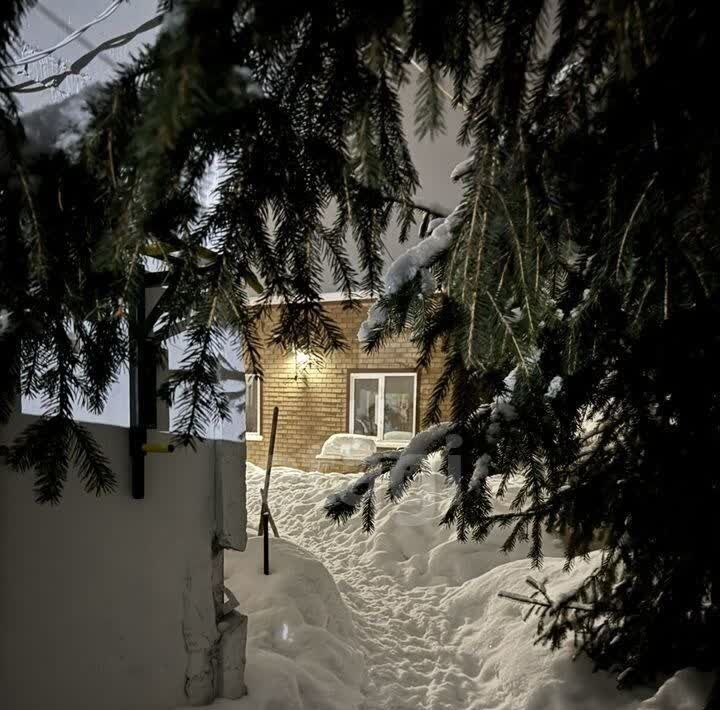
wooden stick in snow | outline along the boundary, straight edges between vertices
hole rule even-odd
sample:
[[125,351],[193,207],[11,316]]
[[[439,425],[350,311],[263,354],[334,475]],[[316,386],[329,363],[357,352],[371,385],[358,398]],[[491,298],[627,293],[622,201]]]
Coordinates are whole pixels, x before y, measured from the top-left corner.
[[262,516],[261,523],[263,530],[263,567],[264,575],[270,575],[269,550],[269,513],[266,509]]
[[273,410],[273,414],[266,469],[264,486],[261,490],[261,514],[258,529],[258,535],[262,535],[264,522],[263,517],[266,512],[268,515],[268,520],[275,536],[279,538],[279,533],[272,515],[269,508],[268,499],[271,472],[276,436],[279,412],[277,405]]

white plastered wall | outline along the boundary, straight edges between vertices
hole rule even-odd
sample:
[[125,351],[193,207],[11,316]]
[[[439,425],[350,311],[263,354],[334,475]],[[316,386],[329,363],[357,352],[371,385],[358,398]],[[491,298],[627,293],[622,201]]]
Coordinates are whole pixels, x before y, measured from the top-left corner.
[[[73,472],[69,477],[61,504],[43,507],[34,502],[32,474],[21,476],[0,463],[0,694],[4,710],[163,710],[187,704],[188,645],[200,647],[217,639],[212,592],[211,541],[218,530],[239,549],[245,546],[245,448],[244,442],[212,441],[167,455],[146,456],[146,498],[138,501],[131,498],[127,429],[89,424],[118,476],[118,492],[99,498],[85,493]],[[33,418],[18,414],[0,433],[0,443],[7,443]],[[149,431],[150,441],[162,440],[164,435]]]

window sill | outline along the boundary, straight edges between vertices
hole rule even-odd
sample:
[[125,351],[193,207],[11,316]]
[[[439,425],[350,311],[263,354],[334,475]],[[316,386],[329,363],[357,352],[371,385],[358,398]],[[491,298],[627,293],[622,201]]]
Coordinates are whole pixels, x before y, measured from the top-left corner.
[[246,433],[245,438],[246,441],[263,441],[264,439],[262,435],[255,433]]
[[357,457],[358,456],[342,455],[336,455],[318,454],[315,458],[320,461],[333,462],[350,462],[361,463],[367,458],[363,456]]
[[403,449],[409,444],[410,440],[399,440],[395,441],[389,440],[380,440],[376,441],[376,447],[379,449]]

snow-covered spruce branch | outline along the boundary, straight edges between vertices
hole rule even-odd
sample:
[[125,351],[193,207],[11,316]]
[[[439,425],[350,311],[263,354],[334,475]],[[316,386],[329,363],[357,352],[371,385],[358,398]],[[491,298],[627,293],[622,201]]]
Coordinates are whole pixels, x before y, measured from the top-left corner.
[[[425,296],[433,293],[437,286],[430,270],[433,265],[451,248],[461,221],[461,213],[465,206],[462,201],[450,212],[445,208],[434,203],[415,198],[413,202],[416,208],[439,216],[428,223],[425,238],[395,259],[389,267],[385,277],[384,295],[370,307],[367,317],[361,325],[358,334],[358,340],[368,348],[379,340],[388,321],[388,302],[419,275],[421,279],[421,291]],[[454,167],[450,176],[454,182],[464,180],[470,176],[475,166],[475,157],[471,156]]]
[[373,505],[374,487],[377,480],[387,474],[388,482],[387,494],[392,501],[401,497],[410,483],[420,470],[424,462],[429,455],[448,446],[448,438],[454,433],[455,427],[449,423],[440,423],[416,435],[404,449],[400,451],[376,454],[366,459],[363,465],[365,472],[349,485],[328,497],[325,504],[326,515],[339,522],[343,522],[351,517],[363,504],[366,521],[365,530],[372,530],[372,516],[366,509]]
[[457,165],[455,167],[452,171],[450,177],[455,182],[462,180],[466,176],[474,169],[475,163],[475,158],[471,156]]
[[451,210],[445,206],[438,203],[415,197],[411,200],[402,199],[386,195],[382,196],[390,202],[403,206],[409,206],[419,211],[424,212],[428,215],[443,221],[450,215]]
[[[430,454],[443,450],[449,452],[457,443],[452,435],[457,433],[457,424],[443,421],[415,435],[402,451],[375,454],[364,461],[364,473],[349,485],[328,497],[325,506],[326,514],[338,522],[345,522],[363,506],[364,529],[372,530],[375,482],[386,475],[388,480],[387,494],[390,500],[395,501],[401,497],[415,477]],[[477,409],[477,415],[484,424],[486,450],[475,459],[473,471],[468,483],[469,495],[479,495],[486,479],[492,472],[493,459],[490,452],[496,447],[503,425],[517,420],[517,412],[511,401],[513,396],[517,377],[517,367],[503,380],[504,391],[494,398],[492,402]],[[462,486],[460,471],[448,470],[448,477],[458,487]]]
[[435,291],[436,283],[429,269],[452,245],[457,227],[460,221],[461,203],[447,217],[434,219],[428,224],[428,236],[409,249],[392,262],[386,274],[384,296],[370,307],[366,320],[361,324],[358,334],[358,340],[367,346],[377,339],[387,321],[388,313],[383,301],[397,294],[419,274],[422,280],[422,292],[427,295]]
[[[421,290],[423,294],[429,294],[436,290],[436,283],[429,269],[450,249],[461,220],[461,212],[464,206],[462,202],[448,215],[446,210],[433,203],[429,203],[415,198],[414,203],[417,208],[429,213],[443,215],[430,221],[427,227],[427,236],[393,261],[389,267],[385,277],[384,296],[370,307],[367,317],[361,324],[358,334],[358,341],[368,347],[379,339],[388,320],[386,301],[397,294],[419,274],[421,278]],[[470,157],[455,167],[451,174],[452,181],[458,181],[470,174],[474,164],[474,157]]]
[[[432,293],[436,287],[431,269],[452,246],[466,204],[462,203],[446,218],[434,220],[427,225],[427,237],[393,261],[386,274],[384,295],[372,305],[358,333],[358,339],[369,349],[378,345],[385,336],[397,327],[396,311],[407,307],[406,289],[415,281],[422,296]],[[476,408],[472,418],[472,446],[463,457],[463,465],[472,464],[472,472],[445,471],[458,490],[459,501],[468,500],[460,504],[478,505],[485,494],[487,477],[498,474],[497,465],[504,456],[498,452],[506,425],[517,427],[519,415],[514,399],[517,379],[536,371],[541,354],[535,347],[526,352],[516,344],[518,363],[505,377],[500,391],[491,401]],[[375,483],[383,475],[389,476],[387,495],[392,501],[404,492],[427,454],[423,442],[413,439],[405,452],[391,460],[387,454],[366,463],[365,472],[358,480],[330,498],[326,507],[328,515],[339,521],[352,516],[362,505],[364,518],[371,521]],[[512,521],[535,520],[552,512],[551,506],[539,506],[540,500],[535,500],[533,505],[527,507],[518,501],[523,510],[503,516],[491,516],[494,523],[502,525]],[[586,462],[602,442],[603,427],[599,426],[583,438],[579,464]],[[554,401],[563,394],[566,385],[561,375],[555,375],[549,379],[542,398],[546,405],[552,407]],[[477,164],[473,156],[455,167],[451,176],[454,181],[470,179]],[[513,321],[504,316],[501,309],[495,304],[500,319],[509,330]],[[409,458],[420,458],[404,470],[403,463]],[[474,519],[481,528],[485,527],[484,515]],[[568,495],[574,487],[565,484],[561,492]],[[468,452],[472,458],[469,463],[465,457]],[[449,447],[439,446],[449,454]],[[365,526],[371,529],[371,522]]]

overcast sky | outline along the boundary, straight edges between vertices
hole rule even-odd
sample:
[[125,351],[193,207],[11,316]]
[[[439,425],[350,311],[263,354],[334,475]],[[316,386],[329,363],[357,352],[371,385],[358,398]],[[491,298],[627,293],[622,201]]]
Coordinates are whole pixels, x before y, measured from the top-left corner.
[[[467,157],[467,150],[458,145],[455,139],[462,120],[462,112],[450,110],[446,116],[447,134],[434,141],[417,141],[414,136],[412,112],[415,87],[410,84],[401,91],[401,102],[406,111],[405,124],[411,150],[420,178],[421,186],[417,194],[424,202],[437,204],[452,210],[461,198],[461,187],[450,180],[449,175],[455,165]],[[28,15],[21,34],[23,40],[40,49],[48,48],[61,41],[72,31],[93,20],[112,4],[112,0],[39,0],[38,4]],[[95,46],[110,38],[136,28],[156,14],[157,0],[129,0],[124,2],[106,19],[83,34],[83,43],[76,40],[53,54],[69,64],[88,51],[88,44]],[[151,30],[136,38],[127,45],[104,53],[107,62],[97,56],[86,69],[82,78],[70,78],[62,85],[60,92],[48,90],[37,93],[19,95],[24,110],[31,110],[53,101],[61,100],[63,96],[78,91],[84,84],[110,78],[113,72],[112,63],[125,61],[145,43],[153,41],[157,30]],[[408,245],[399,245],[391,229],[385,240],[390,256],[395,259]],[[42,66],[34,64],[30,69],[36,79],[40,70],[43,76],[56,73],[58,69],[46,61]],[[329,278],[326,279],[325,289],[334,290]],[[354,245],[350,244],[351,257],[356,257]],[[19,74],[15,79],[19,82],[28,78]]]
[[[449,173],[456,164],[467,157],[467,150],[457,145],[455,138],[462,118],[462,112],[451,112],[447,117],[448,134],[434,142],[426,141],[419,143],[412,135],[412,117],[408,115],[406,125],[414,158],[421,178],[420,197],[453,208],[460,198],[460,189],[449,180]],[[43,50],[64,39],[70,33],[48,17],[48,13],[55,14],[60,22],[76,29],[95,18],[111,4],[112,0],[39,0],[38,4],[28,15],[22,30],[22,39]],[[93,45],[137,27],[156,13],[157,0],[127,0],[110,17],[87,31],[82,37]],[[94,81],[109,78],[113,69],[99,58],[95,58],[85,71],[86,76],[81,80],[68,80],[61,88],[68,92],[78,91],[80,81]],[[124,61],[144,43],[153,40],[155,33],[153,29],[123,47],[106,52],[105,56],[114,61]],[[21,95],[23,109],[29,110],[54,100],[62,99],[62,95],[47,90],[38,93]],[[69,63],[89,50],[76,40],[54,54]],[[402,102],[410,114],[414,92],[412,87],[403,91]],[[50,72],[51,68],[46,62],[43,71]],[[25,77],[18,75],[16,81],[22,81]]]

